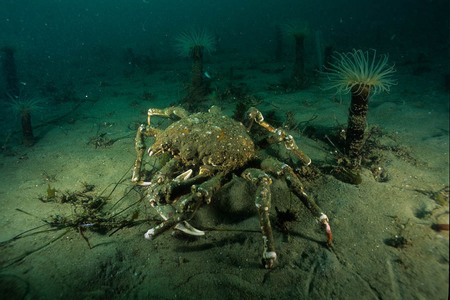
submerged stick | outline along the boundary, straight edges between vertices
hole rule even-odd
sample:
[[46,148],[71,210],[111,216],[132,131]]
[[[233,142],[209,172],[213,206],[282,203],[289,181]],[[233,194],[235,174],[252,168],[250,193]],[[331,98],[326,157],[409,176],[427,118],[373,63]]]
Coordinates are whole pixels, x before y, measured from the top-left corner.
[[82,237],[86,242],[90,250],[91,248],[92,250],[92,248],[89,241],[85,235],[84,235],[83,231],[82,226],[78,226],[79,232]]
[[[107,197],[107,198],[111,197],[111,196],[120,183],[124,180],[125,177],[128,173],[134,166],[134,164],[133,163],[122,176],[119,180],[114,186],[114,187],[111,191]],[[127,192],[124,196],[119,199],[111,208],[110,210],[112,210],[126,195],[130,192]],[[104,193],[105,192],[107,188],[105,188],[101,193],[100,195]]]
[[[49,224],[45,224],[29,229],[17,235],[12,238],[2,242],[0,242],[0,246],[2,246],[20,238],[24,236],[23,235],[29,232],[33,231]],[[43,232],[45,231],[40,231]]]
[[209,227],[202,227],[199,229],[207,231],[225,231],[242,232],[260,233],[262,232],[260,230],[242,229],[231,228]]
[[8,267],[21,261],[30,255],[40,250],[45,248],[63,237],[64,236],[70,231],[70,228],[68,228],[61,234],[55,238],[39,247],[33,250],[28,251],[21,255],[15,259],[10,263],[4,266],[0,267],[0,270]]

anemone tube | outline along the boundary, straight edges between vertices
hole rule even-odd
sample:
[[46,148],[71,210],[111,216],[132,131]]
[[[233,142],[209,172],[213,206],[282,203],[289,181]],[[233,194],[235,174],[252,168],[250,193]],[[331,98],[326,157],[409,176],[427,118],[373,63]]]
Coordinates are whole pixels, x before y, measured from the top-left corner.
[[351,103],[349,113],[346,135],[346,150],[349,157],[352,168],[358,170],[361,163],[361,151],[364,144],[364,136],[366,125],[366,118],[369,104],[370,86],[359,87],[361,86],[354,86],[351,91]]
[[176,37],[176,48],[179,55],[190,57],[192,61],[192,71],[188,94],[184,98],[182,101],[189,106],[204,100],[204,98],[207,93],[207,83],[203,78],[204,75],[203,70],[203,57],[204,51],[211,52],[215,50],[215,37],[205,30],[197,30],[199,29],[187,31]]
[[30,147],[35,144],[35,138],[33,133],[33,129],[31,121],[31,114],[34,112],[39,111],[43,108],[44,100],[40,98],[33,98],[22,95],[16,97],[9,94],[7,94],[9,98],[9,102],[8,104],[13,111],[17,113],[21,120],[23,140],[23,145]]
[[305,65],[304,60],[305,53],[304,44],[305,35],[301,34],[299,34],[294,36],[295,40],[295,59],[292,77],[292,85],[295,87],[299,88],[303,86],[304,86],[305,82],[304,65]]
[[188,93],[184,100],[186,102],[190,102],[201,101],[206,94],[206,88],[203,81],[203,46],[197,46],[192,46],[191,53],[191,58],[193,62],[192,68],[191,79]]
[[325,67],[332,83],[329,88],[337,88],[338,92],[351,93],[351,103],[349,111],[348,124],[346,133],[345,150],[348,156],[348,163],[346,171],[356,184],[360,183],[361,155],[362,149],[364,145],[364,136],[366,125],[366,119],[370,95],[383,91],[388,92],[391,86],[397,83],[392,79],[392,75],[395,71],[393,66],[387,66],[388,56],[383,56],[379,59],[376,59],[376,50],[371,57],[368,51],[364,52],[360,50],[353,50],[353,52],[338,54],[334,57],[335,62]]
[[31,115],[29,111],[25,111],[21,112],[21,120],[23,139],[23,144],[28,147],[30,147],[34,145],[35,141],[31,123]]
[[12,47],[6,46],[0,49],[2,53],[1,57],[1,61],[3,74],[6,81],[6,93],[15,96],[19,96],[19,84],[17,74],[17,70],[14,55],[15,50]]

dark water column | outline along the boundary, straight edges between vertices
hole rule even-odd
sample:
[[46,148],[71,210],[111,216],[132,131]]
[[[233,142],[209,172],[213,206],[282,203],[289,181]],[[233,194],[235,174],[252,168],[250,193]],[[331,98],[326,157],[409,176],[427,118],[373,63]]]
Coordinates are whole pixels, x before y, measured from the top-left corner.
[[12,47],[6,46],[0,49],[1,55],[1,61],[3,74],[6,81],[6,93],[12,96],[19,96],[19,86],[17,74],[17,70],[14,55],[15,50]]
[[277,61],[281,60],[283,51],[282,43],[281,30],[279,26],[276,26],[275,29],[275,34],[274,38],[275,42],[275,58]]

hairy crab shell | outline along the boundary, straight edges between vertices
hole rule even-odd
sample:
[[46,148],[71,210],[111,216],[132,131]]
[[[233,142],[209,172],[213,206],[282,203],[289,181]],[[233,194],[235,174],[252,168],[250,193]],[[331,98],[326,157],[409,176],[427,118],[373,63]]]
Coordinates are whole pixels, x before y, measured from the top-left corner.
[[242,124],[226,116],[217,114],[200,112],[190,115],[175,122],[156,135],[156,139],[151,148],[152,153],[165,152],[170,152],[174,157],[178,157],[187,166],[194,166],[207,165],[226,170],[232,170],[241,167],[248,161],[255,156],[255,145]]

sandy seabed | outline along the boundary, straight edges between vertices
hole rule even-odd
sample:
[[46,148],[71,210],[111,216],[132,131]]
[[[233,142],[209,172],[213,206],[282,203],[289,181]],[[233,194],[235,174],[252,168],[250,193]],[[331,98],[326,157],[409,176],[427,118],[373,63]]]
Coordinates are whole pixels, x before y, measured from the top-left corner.
[[[245,203],[252,209],[254,189],[237,176],[213,199],[218,205],[200,210],[197,226],[216,228],[206,231],[206,236],[195,239],[171,234],[170,230],[152,241],[145,240],[143,234],[156,223],[146,222],[119,230],[112,235],[93,232],[86,228],[83,232],[91,246],[91,250],[75,226],[41,233],[35,231],[53,229],[42,221],[53,215],[72,216],[81,210],[69,204],[39,201],[39,196],[46,197],[48,187],[55,188],[57,197],[66,192],[82,191],[84,183],[95,185],[93,194],[109,195],[115,184],[119,183],[109,199],[105,211],[119,212],[139,200],[139,193],[132,189],[130,170],[135,158],[134,139],[136,124],[146,121],[146,109],[167,107],[183,95],[181,78],[188,78],[188,65],[168,65],[149,75],[137,73],[129,77],[95,77],[79,83],[77,89],[80,94],[95,90],[95,97],[88,97],[76,111],[59,121],[36,129],[37,143],[29,149],[19,144],[19,134],[9,142],[0,160],[0,241],[7,241],[24,231],[46,225],[13,241],[2,243],[0,250],[0,299],[130,299],[141,298],[164,299],[406,299],[448,299],[449,269],[449,232],[432,230],[432,224],[448,224],[449,146],[449,95],[433,78],[433,74],[411,75],[407,66],[399,66],[396,76],[399,82],[389,95],[381,94],[372,97],[368,117],[368,127],[378,126],[383,132],[380,144],[406,150],[402,155],[388,150],[382,152],[382,166],[389,176],[386,182],[376,181],[369,169],[362,169],[363,183],[357,186],[344,183],[325,172],[307,187],[309,193],[328,216],[333,232],[333,245],[327,248],[325,236],[307,209],[292,195],[282,180],[274,179],[271,217],[276,218],[274,207],[298,210],[299,219],[289,225],[289,234],[274,226],[274,234],[278,257],[274,270],[265,270],[260,263],[262,248],[257,212],[244,206],[241,218],[227,215],[230,211],[220,212],[217,207]],[[261,63],[258,68],[236,68],[236,72],[252,93],[264,99],[258,107],[263,113],[275,109],[282,121],[290,110],[298,121],[312,120],[307,124],[331,134],[337,123],[346,124],[349,96],[336,100],[331,91],[324,91],[313,83],[306,89],[288,94],[277,94],[268,88],[269,84],[278,82],[283,74],[266,72],[277,68],[275,63]],[[337,163],[330,143],[302,134],[301,127],[291,132],[302,150],[311,157],[314,165],[320,167]],[[139,208],[138,220],[157,217],[149,205],[142,201],[124,213]],[[104,133],[103,137],[116,140],[111,146],[97,148],[90,140]],[[227,115],[232,115],[236,103],[216,103],[212,100],[205,105],[219,104]],[[244,62],[212,65],[217,74],[225,73],[230,65],[241,66]],[[287,158],[282,146],[272,146],[270,154]],[[447,186],[446,204],[436,201],[436,194]],[[141,95],[150,91],[156,98],[144,100]],[[326,79],[316,77],[315,82],[326,85]],[[185,76],[176,73],[173,69],[182,71]],[[169,121],[159,120],[163,127]],[[396,248],[391,241],[400,241]]]

